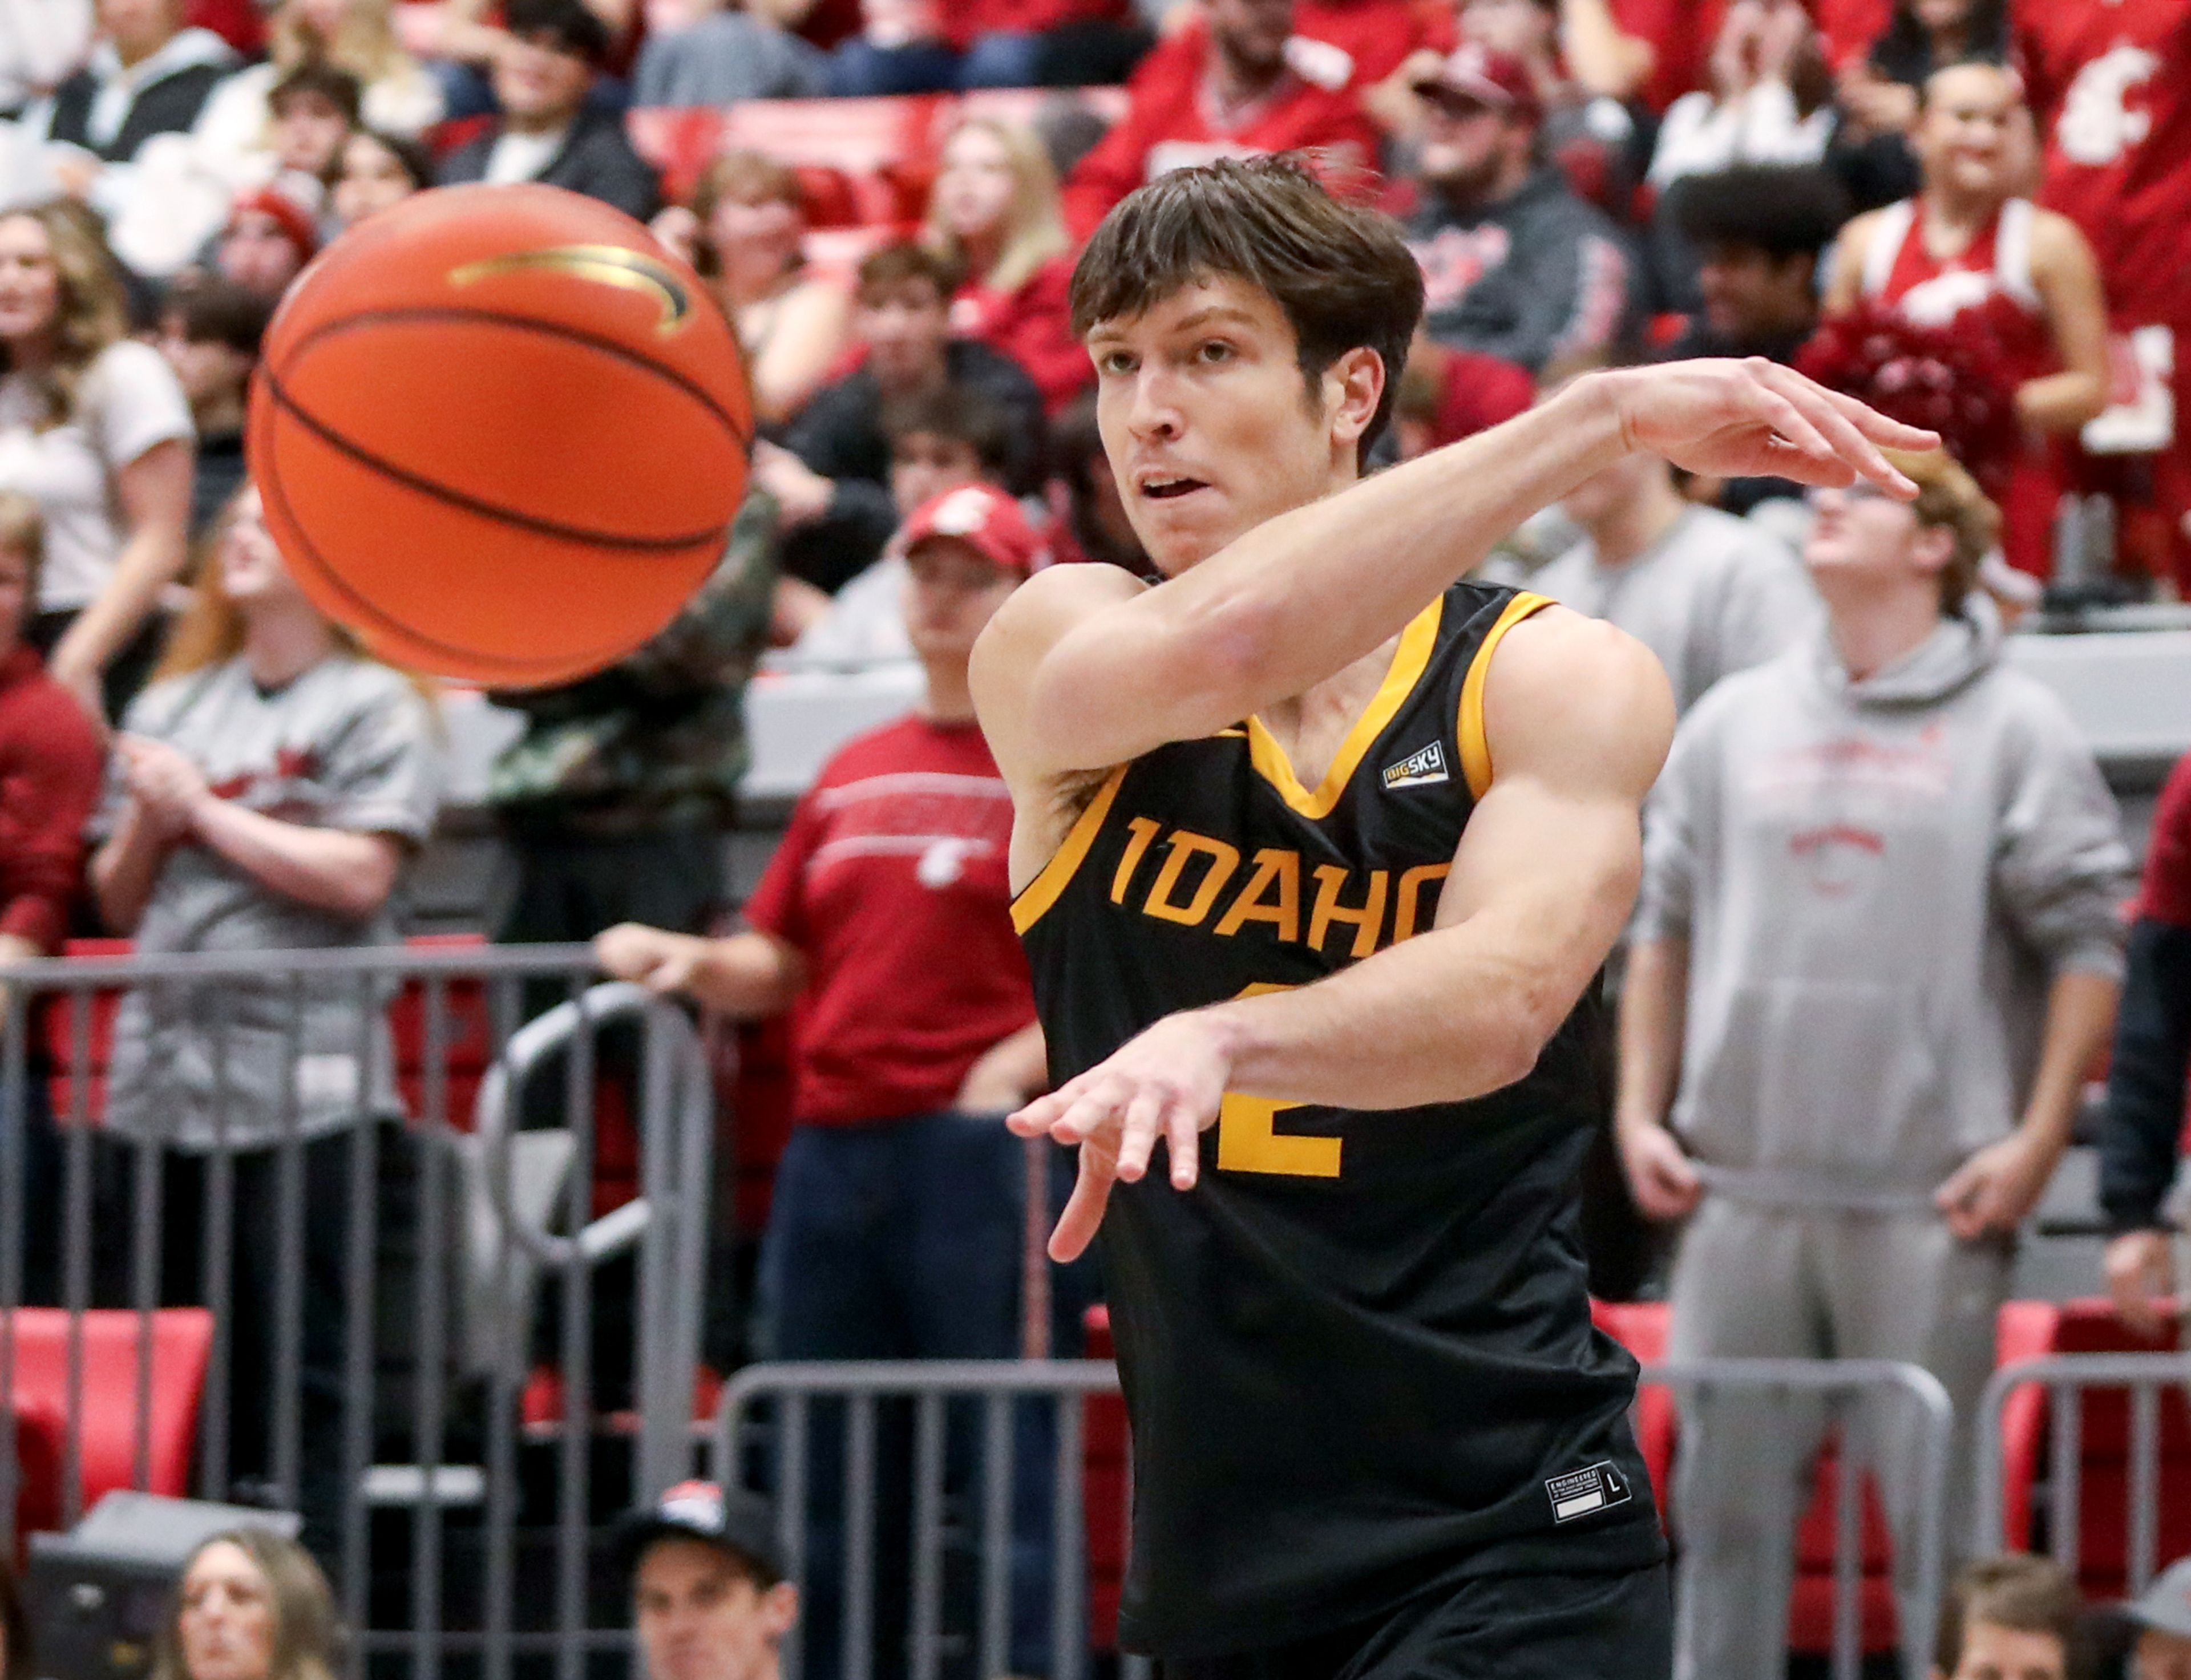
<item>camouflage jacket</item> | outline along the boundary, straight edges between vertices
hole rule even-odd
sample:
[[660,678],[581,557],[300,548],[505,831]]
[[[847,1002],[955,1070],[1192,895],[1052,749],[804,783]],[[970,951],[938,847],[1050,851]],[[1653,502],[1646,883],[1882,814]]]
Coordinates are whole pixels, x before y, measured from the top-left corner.
[[494,701],[526,713],[526,731],[498,757],[491,774],[488,799],[507,826],[520,832],[612,836],[727,825],[748,755],[743,715],[743,689],[766,642],[777,569],[777,507],[758,488],[748,492],[718,567],[671,624],[638,651],[601,673],[563,687],[496,693]]

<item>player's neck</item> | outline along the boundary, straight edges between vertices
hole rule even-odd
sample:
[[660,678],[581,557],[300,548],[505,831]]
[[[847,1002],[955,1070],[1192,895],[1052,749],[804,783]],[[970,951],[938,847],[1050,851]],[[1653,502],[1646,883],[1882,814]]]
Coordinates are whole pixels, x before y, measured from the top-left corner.
[[242,654],[253,681],[264,689],[280,688],[336,651],[339,644],[327,621],[309,602],[297,599],[263,604],[253,609],[247,620]]
[[1596,559],[1601,565],[1617,567],[1630,564],[1658,545],[1683,517],[1690,506],[1662,473],[1647,479],[1636,495],[1585,525]]
[[921,716],[931,723],[947,725],[969,724],[975,721],[976,714],[969,682],[967,661],[963,659],[923,661],[926,681],[924,698],[919,709]]
[[1904,587],[1852,591],[1824,588],[1830,633],[1846,673],[1852,681],[1864,681],[1901,659],[1923,644],[1938,626],[1939,616],[1938,587],[1930,578],[1913,578]]

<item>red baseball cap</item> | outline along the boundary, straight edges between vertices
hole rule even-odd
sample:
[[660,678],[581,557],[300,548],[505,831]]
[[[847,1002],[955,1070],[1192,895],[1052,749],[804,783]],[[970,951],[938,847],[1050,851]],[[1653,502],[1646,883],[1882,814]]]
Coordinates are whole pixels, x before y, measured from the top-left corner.
[[319,232],[312,215],[296,199],[277,187],[270,185],[241,195],[233,204],[227,225],[231,227],[237,218],[248,212],[260,212],[273,219],[286,238],[296,247],[302,259],[309,260],[319,251]]
[[902,527],[896,544],[900,553],[908,553],[921,542],[937,538],[954,539],[969,544],[998,567],[1026,577],[1048,563],[1047,545],[1011,496],[993,485],[976,483],[944,491],[916,509]]
[[1495,110],[1512,111],[1534,120],[1541,115],[1541,106],[1534,84],[1525,65],[1517,58],[1468,41],[1455,49],[1433,71],[1414,81],[1416,91],[1469,100]]

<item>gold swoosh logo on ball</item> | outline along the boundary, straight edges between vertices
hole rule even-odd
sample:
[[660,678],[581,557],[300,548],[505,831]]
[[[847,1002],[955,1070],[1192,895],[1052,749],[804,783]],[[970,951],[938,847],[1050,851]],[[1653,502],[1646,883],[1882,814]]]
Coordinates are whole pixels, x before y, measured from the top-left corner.
[[663,313],[656,331],[664,337],[682,329],[690,321],[692,303],[687,287],[665,264],[642,253],[610,245],[585,245],[509,253],[470,263],[450,272],[449,283],[461,287],[498,275],[543,268],[645,294],[658,301]]

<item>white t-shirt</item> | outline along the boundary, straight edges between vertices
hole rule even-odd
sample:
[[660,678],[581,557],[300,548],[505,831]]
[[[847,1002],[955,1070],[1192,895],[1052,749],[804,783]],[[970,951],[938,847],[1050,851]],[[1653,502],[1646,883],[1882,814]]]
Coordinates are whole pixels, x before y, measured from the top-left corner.
[[38,502],[45,519],[45,551],[38,604],[41,610],[81,609],[96,599],[111,578],[128,536],[114,475],[158,443],[195,436],[187,400],[166,360],[151,346],[126,339],[105,349],[86,369],[80,382],[77,417],[41,432],[35,429],[45,412],[43,393],[30,377],[14,372],[0,377],[0,488],[25,492]]
[[568,130],[561,129],[542,135],[505,131],[493,142],[482,178],[490,184],[515,184],[536,179],[549,166],[563,146]]

